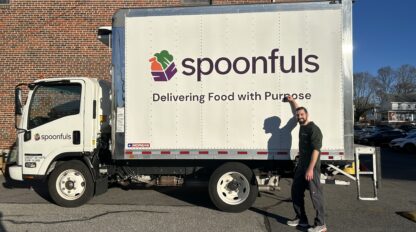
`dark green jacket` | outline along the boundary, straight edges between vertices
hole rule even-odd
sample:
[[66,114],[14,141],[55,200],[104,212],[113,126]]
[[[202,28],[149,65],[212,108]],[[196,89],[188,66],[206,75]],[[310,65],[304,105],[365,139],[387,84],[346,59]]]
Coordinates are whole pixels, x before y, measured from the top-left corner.
[[317,162],[315,166],[316,170],[320,170],[320,152],[322,145],[322,141],[323,137],[321,131],[317,125],[313,122],[309,122],[306,126],[300,126],[299,135],[299,159],[298,168],[302,168],[305,172],[309,165],[312,155],[313,150],[318,150],[319,154]]

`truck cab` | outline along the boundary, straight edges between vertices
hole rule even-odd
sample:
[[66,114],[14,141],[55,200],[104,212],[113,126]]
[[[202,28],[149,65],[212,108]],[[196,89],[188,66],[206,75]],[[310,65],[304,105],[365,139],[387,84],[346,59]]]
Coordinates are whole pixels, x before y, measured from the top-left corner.
[[[99,81],[95,79],[73,77],[75,78],[55,78],[39,80],[27,85],[21,84],[16,87],[16,116],[21,118],[15,122],[18,131],[17,142],[17,156],[16,163],[9,168],[10,177],[15,180],[43,179],[54,170],[57,163],[63,160],[75,159],[91,167],[94,152],[97,148],[100,139],[107,136],[110,132],[108,118],[110,111],[109,86],[103,81]],[[27,103],[21,106],[21,86],[28,86]],[[75,172],[74,177],[79,173]]]

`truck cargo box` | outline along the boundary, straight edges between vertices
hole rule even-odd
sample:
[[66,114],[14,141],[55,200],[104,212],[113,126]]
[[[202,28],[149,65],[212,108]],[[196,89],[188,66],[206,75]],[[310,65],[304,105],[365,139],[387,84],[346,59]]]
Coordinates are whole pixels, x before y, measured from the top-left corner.
[[254,159],[289,160],[297,156],[298,138],[298,127],[289,104],[282,101],[285,95],[292,95],[303,106],[309,110],[311,119],[321,128],[324,136],[321,160],[352,160],[352,95],[350,38],[346,32],[350,32],[350,26],[344,18],[341,4],[319,3],[249,5],[121,10],[115,14],[113,21],[113,81],[116,95],[113,107],[115,108],[114,155],[116,159]]

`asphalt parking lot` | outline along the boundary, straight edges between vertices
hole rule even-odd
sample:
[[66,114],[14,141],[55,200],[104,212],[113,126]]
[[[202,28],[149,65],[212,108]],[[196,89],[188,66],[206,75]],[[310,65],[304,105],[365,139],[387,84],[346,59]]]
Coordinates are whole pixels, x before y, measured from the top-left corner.
[[[86,205],[76,208],[61,208],[49,202],[49,198],[44,185],[29,183],[11,184],[5,182],[3,176],[0,176],[0,231],[152,231],[305,231],[299,228],[291,228],[285,225],[286,220],[294,216],[290,196],[291,179],[281,179],[281,191],[269,193],[263,193],[252,208],[242,213],[226,213],[216,210],[210,202],[208,194],[205,188],[160,188],[146,189],[139,187],[123,188],[110,188],[108,192],[93,199]],[[349,186],[324,185],[328,231],[416,231],[416,223],[396,214],[401,211],[416,211],[416,154],[412,154],[393,151],[389,149],[382,149],[381,157],[382,179],[378,201],[358,201],[356,195],[356,188],[354,182]],[[313,210],[308,195],[306,202],[310,225],[313,220]],[[370,184],[367,178],[364,184]]]

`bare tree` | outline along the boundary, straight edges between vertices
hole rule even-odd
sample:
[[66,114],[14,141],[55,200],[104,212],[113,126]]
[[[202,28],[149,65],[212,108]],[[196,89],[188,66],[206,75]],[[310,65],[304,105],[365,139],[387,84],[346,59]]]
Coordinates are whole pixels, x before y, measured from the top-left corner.
[[402,66],[398,68],[396,72],[397,80],[395,87],[395,94],[400,98],[406,99],[409,94],[416,92],[416,69],[414,66],[410,65],[402,65]]
[[409,101],[416,101],[416,67],[409,65],[403,65],[398,68],[394,69],[389,66],[380,68],[377,72],[377,76],[373,76],[366,72],[362,72],[354,74],[354,94],[355,116],[355,120],[358,120],[360,116],[362,116],[370,110],[376,105],[381,106],[389,106],[391,101],[400,101],[404,102]]
[[358,121],[360,117],[370,110],[373,109],[374,105],[373,98],[375,90],[374,86],[375,82],[374,77],[370,73],[366,72],[362,72],[354,74],[354,102],[355,110],[354,114],[355,118],[355,121]]
[[378,68],[377,74],[378,74],[375,78],[373,84],[374,89],[375,87],[375,100],[378,104],[382,104],[388,101],[389,101],[389,96],[394,93],[395,89],[395,85],[396,71],[389,66],[387,66],[379,69]]
[[377,75],[374,82],[375,94],[375,102],[380,105],[383,105],[393,100],[396,101],[408,101],[409,99],[413,99],[416,92],[416,68],[411,65],[402,65],[397,69],[393,69],[389,66],[383,67],[378,70]]

